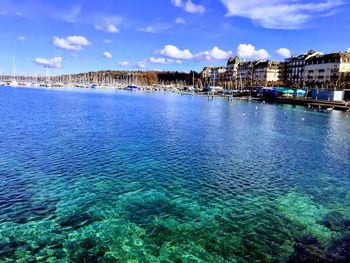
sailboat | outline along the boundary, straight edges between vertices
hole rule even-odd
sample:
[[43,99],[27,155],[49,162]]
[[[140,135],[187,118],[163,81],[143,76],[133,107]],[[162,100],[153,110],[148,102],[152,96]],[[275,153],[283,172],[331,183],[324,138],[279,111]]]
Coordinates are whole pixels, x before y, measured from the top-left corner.
[[215,73],[212,80],[212,85],[209,85],[207,88],[208,91],[213,92],[219,91],[223,91],[223,87],[220,86],[216,86],[215,80],[216,81],[215,77]]
[[19,86],[17,81],[16,80],[16,73],[15,62],[15,58],[13,55],[13,75],[12,79],[8,84],[8,86],[13,87],[17,87]]

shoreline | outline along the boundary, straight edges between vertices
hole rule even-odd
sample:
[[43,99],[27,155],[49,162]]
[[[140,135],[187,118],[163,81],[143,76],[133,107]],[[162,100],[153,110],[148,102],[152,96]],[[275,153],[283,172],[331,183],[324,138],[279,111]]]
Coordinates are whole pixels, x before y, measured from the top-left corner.
[[[309,98],[285,98],[281,97],[275,98],[259,97],[245,96],[247,95],[239,96],[233,96],[221,94],[217,94],[212,92],[192,92],[168,90],[166,88],[162,89],[144,89],[136,90],[134,91],[153,92],[165,92],[177,94],[181,96],[187,96],[208,97],[208,100],[213,100],[211,99],[218,98],[227,99],[228,101],[237,100],[257,101],[264,102],[279,104],[285,104],[302,106],[310,108],[317,108],[323,110],[336,110],[340,111],[349,112],[350,110],[350,103],[347,107],[344,102],[340,101],[317,100]],[[19,86],[15,87],[11,86],[0,86],[4,88],[34,89],[53,90],[63,90],[67,89],[72,90],[72,89],[81,90],[97,90],[120,91],[128,91],[123,88],[111,87],[96,88],[74,87],[61,87],[25,86]]]

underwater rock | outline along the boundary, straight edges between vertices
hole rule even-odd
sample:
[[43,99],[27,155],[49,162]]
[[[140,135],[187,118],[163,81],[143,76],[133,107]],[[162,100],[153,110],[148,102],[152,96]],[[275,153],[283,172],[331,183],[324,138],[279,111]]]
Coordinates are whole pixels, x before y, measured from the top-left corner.
[[171,216],[175,217],[179,220],[183,220],[185,217],[183,209],[170,202],[167,200],[143,200],[145,201],[131,203],[126,206],[125,210],[128,211],[128,220],[138,225],[142,226],[150,224],[152,220],[156,217],[160,217],[165,218]]
[[2,244],[0,242],[0,260],[7,258],[11,258],[15,253],[17,248],[11,244],[10,243],[6,243]]
[[93,237],[89,237],[79,241],[69,242],[66,247],[68,251],[71,262],[83,262],[81,263],[90,262],[100,262],[103,257],[108,250],[106,246],[104,245],[102,241]]
[[280,213],[284,215],[291,222],[296,225],[301,227],[307,231],[311,235],[317,238],[322,244],[326,244],[333,238],[335,233],[333,231],[322,224],[323,219],[329,211],[324,207],[320,204],[316,203],[307,196],[303,196],[296,192],[291,192],[286,195],[278,198],[276,200],[277,207]]
[[329,250],[322,247],[315,237],[309,236],[304,237],[297,239],[294,246],[294,250],[293,254],[289,258],[288,263],[316,263],[314,262],[330,263],[337,262],[342,263],[346,263],[350,262],[350,233],[348,233],[340,240],[334,242]]
[[80,246],[83,248],[87,249],[91,249],[95,247],[97,243],[96,242],[93,238],[88,238],[86,239],[85,239],[80,242]]
[[63,258],[67,257],[67,252],[62,249],[58,249],[57,251],[56,249],[54,256],[58,259],[65,259]]
[[78,212],[61,219],[58,223],[61,227],[66,228],[78,229],[78,228],[86,226],[96,221],[89,213],[85,212]]
[[294,246],[294,252],[289,258],[287,262],[290,263],[307,263],[328,262],[326,258],[324,249],[320,244],[316,238],[312,236],[305,236],[296,240],[296,242]]
[[337,242],[327,254],[327,256],[330,260],[330,262],[343,262],[345,263],[350,262],[350,233],[349,233],[339,242]]
[[26,246],[26,242],[17,240],[14,238],[10,238],[9,241],[10,242],[0,243],[0,259],[9,258],[13,257],[15,254],[18,248]]
[[340,213],[336,211],[329,212],[331,213],[326,214],[322,221],[322,224],[328,228],[333,231],[337,231],[338,232],[343,231],[350,226],[350,220],[345,219],[343,215]]

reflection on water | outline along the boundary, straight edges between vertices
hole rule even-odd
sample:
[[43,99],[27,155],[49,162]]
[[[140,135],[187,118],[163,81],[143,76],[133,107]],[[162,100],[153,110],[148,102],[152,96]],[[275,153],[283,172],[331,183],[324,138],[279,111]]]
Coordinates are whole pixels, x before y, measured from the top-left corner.
[[342,112],[323,113],[308,111],[301,107],[243,102],[180,96],[164,93],[157,94],[87,90],[46,90],[1,88],[0,94],[0,261],[87,262],[299,262],[303,259],[311,262],[349,260],[350,194],[350,119]]

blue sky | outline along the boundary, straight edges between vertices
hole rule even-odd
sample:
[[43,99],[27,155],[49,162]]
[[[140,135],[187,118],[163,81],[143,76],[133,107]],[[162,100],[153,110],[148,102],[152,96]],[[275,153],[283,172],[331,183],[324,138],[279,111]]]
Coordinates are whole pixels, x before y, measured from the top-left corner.
[[323,52],[347,51],[350,47],[350,4],[344,0],[168,0],[111,0],[97,1],[83,0],[79,1],[69,0],[0,0],[0,73],[10,74],[12,66],[12,56],[16,57],[17,74],[44,74],[46,66],[50,68],[50,74],[74,73],[107,69],[118,70],[175,70],[184,71],[195,70],[200,71],[205,65],[225,65],[227,57],[238,54],[246,60],[261,59],[282,60],[291,54],[303,53],[311,49]]

